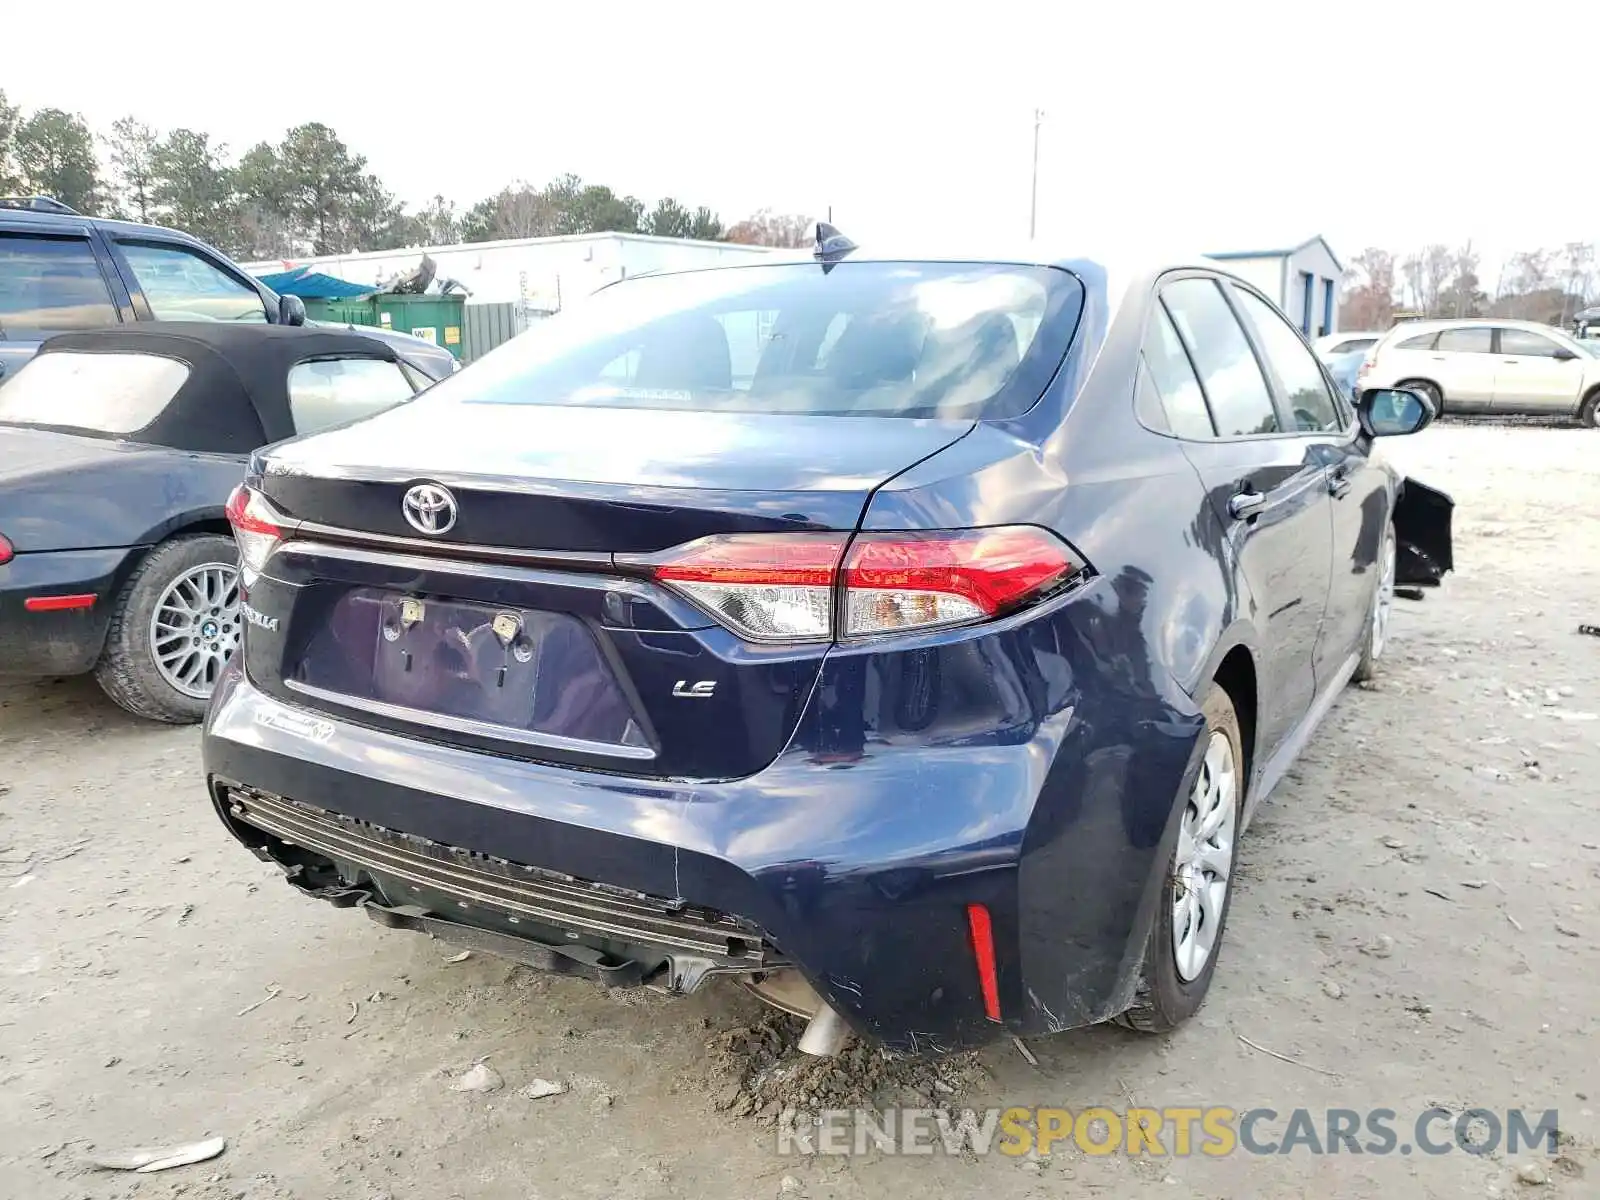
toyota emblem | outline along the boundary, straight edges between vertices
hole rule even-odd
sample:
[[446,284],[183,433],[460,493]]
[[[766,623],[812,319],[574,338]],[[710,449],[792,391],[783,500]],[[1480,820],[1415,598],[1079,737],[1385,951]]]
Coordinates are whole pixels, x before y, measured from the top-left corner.
[[411,526],[420,532],[431,535],[447,533],[455,524],[457,517],[457,503],[452,494],[440,484],[423,483],[411,487],[404,495],[402,507],[405,518]]

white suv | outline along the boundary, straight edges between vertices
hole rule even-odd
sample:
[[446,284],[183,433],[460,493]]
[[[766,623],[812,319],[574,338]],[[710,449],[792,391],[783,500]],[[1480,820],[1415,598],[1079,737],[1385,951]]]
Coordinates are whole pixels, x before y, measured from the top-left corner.
[[1494,319],[1410,321],[1395,327],[1369,352],[1358,379],[1359,389],[1401,387],[1427,395],[1439,413],[1494,413],[1578,417],[1591,428],[1600,426],[1600,344],[1578,341],[1557,328],[1530,322]]

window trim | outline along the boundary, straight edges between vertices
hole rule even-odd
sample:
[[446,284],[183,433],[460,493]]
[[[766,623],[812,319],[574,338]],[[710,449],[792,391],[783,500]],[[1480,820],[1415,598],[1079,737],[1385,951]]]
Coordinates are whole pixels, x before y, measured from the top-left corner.
[[262,287],[203,244],[173,238],[151,237],[130,234],[122,236],[107,236],[105,240],[117,271],[125,285],[138,321],[159,321],[151,307],[143,285],[123,251],[125,245],[148,247],[153,249],[189,253],[256,296],[261,303],[267,324],[278,324],[278,313],[274,305],[269,303]]
[[[97,244],[93,231],[87,229],[81,232],[57,230],[37,230],[9,226],[0,228],[0,240],[21,240],[82,243],[88,251],[105,289],[107,305],[116,319],[104,325],[82,328],[106,328],[125,323],[127,316],[124,305],[108,271],[108,264],[102,248]],[[0,316],[0,341],[6,340],[12,331],[26,336],[26,340],[34,341],[32,334],[47,338],[58,333],[82,331],[76,327],[69,329],[48,329],[40,327],[9,324]]]

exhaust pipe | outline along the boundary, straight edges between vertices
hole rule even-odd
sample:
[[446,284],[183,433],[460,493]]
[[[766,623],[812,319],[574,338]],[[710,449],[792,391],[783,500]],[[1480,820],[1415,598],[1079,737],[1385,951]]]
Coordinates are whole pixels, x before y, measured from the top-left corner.
[[821,1057],[835,1056],[844,1046],[850,1035],[850,1030],[836,1009],[819,999],[819,1007],[809,1021],[798,1044],[799,1051],[806,1054]]
[[794,1015],[806,1018],[808,1023],[798,1044],[800,1052],[819,1057],[830,1057],[837,1054],[850,1039],[850,1029],[838,1011],[821,998],[797,970],[781,969],[764,974],[759,980],[741,979],[742,984],[764,1002]]

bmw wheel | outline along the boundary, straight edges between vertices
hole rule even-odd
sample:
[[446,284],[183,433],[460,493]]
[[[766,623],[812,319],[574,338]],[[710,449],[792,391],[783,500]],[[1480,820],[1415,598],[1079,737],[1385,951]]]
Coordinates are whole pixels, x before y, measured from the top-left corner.
[[94,673],[103,690],[117,703],[137,716],[172,723],[192,723],[202,719],[211,694],[242,635],[236,552],[232,540],[211,534],[176,538],[154,548],[138,566],[115,600],[104,651]]
[[1375,584],[1360,658],[1353,677],[1358,682],[1370,680],[1376,673],[1377,664],[1387,644],[1395,591],[1397,546],[1394,526],[1390,523],[1385,525],[1377,565]]
[[1160,905],[1150,935],[1134,1004],[1118,1019],[1132,1029],[1155,1033],[1171,1030],[1198,1010],[1211,984],[1222,942],[1232,893],[1231,885],[1247,780],[1239,722],[1231,696],[1214,684],[1203,703],[1205,749],[1202,764],[1188,792],[1182,797],[1179,830]]

